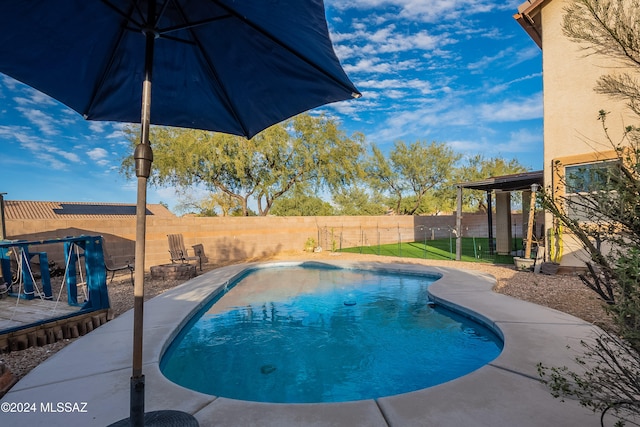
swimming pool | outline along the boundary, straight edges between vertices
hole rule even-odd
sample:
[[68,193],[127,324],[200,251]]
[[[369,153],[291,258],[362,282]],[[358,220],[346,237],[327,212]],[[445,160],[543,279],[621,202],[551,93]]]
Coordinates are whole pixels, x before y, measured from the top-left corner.
[[440,276],[395,274],[361,270],[296,266],[262,268],[251,271],[229,285],[182,329],[163,356],[160,367],[166,377],[182,386],[208,394],[242,400],[279,403],[341,402],[375,398],[418,390],[448,381],[475,370],[496,358],[502,349],[502,341],[490,330],[478,323],[428,302],[427,287]]

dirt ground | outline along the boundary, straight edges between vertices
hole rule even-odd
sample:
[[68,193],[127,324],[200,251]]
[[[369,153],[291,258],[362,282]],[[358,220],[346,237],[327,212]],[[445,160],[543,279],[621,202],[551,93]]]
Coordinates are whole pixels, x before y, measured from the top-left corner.
[[[435,265],[486,272],[494,276],[497,283],[493,291],[566,312],[589,322],[599,324],[606,323],[606,315],[601,302],[593,291],[586,288],[577,276],[559,275],[551,276],[518,271],[512,266],[446,261],[421,260],[410,258],[397,258],[355,254],[320,252],[322,253],[299,253],[281,254],[268,260],[315,260],[330,259],[417,263],[427,265]],[[64,340],[41,347],[34,347],[21,351],[0,354],[0,362],[4,362],[16,378],[21,378],[34,368],[74,340]],[[116,278],[108,287],[111,307],[115,317],[133,308],[133,289],[127,273]],[[152,298],[182,283],[182,281],[152,279],[149,275],[145,279],[145,300]],[[220,267],[222,265],[204,265],[204,272]]]

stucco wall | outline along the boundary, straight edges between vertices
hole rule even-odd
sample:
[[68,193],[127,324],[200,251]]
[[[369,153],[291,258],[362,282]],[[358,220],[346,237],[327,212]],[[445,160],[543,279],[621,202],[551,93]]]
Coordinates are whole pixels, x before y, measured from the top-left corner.
[[[147,217],[147,240],[145,266],[147,270],[152,266],[169,263],[167,234],[181,233],[191,255],[191,245],[202,244],[209,262],[215,263],[268,257],[276,253],[303,250],[307,239],[312,238],[325,250],[331,250],[334,244],[336,248],[413,241],[435,238],[447,238],[455,225],[455,215],[431,216],[283,217],[197,217],[163,218]],[[118,262],[133,259],[135,234],[135,219],[119,219],[27,220],[7,219],[7,235],[9,239],[38,240],[59,237],[83,235],[102,235],[109,253]],[[487,237],[487,216],[482,214],[464,214],[462,220],[462,235],[470,237]],[[60,263],[63,258],[61,245],[47,245],[46,251],[50,259]],[[513,214],[514,235],[521,237],[522,215]]]

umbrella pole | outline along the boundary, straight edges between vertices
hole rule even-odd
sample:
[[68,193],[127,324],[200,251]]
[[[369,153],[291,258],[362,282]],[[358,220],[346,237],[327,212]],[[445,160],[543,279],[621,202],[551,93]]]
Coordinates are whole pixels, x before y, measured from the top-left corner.
[[130,407],[130,420],[132,426],[144,426],[144,392],[145,380],[142,371],[143,323],[144,291],[144,268],[146,225],[146,190],[147,178],[138,176],[137,217],[135,255],[134,308],[133,347],[133,356],[131,384]]
[[[150,175],[153,156],[149,141],[150,126],[151,88],[155,35],[153,31],[149,30],[145,34],[146,39],[145,54],[145,77],[142,93],[141,122],[141,136],[140,143],[136,148],[134,154],[136,173],[138,184],[137,190],[135,260],[134,301],[133,348],[132,363],[132,375],[130,385],[130,426],[144,426],[145,410],[145,379],[142,373],[143,345],[144,278],[146,239],[146,218],[147,180]],[[155,1],[150,1],[147,20],[150,28],[155,27]]]

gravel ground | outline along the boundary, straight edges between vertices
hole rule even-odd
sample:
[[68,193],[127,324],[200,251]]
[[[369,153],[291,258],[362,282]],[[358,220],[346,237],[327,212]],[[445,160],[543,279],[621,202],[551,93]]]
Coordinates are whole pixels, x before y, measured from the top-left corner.
[[[562,311],[596,324],[606,324],[606,316],[601,302],[594,293],[583,285],[577,276],[560,275],[552,276],[516,271],[514,267],[488,264],[445,261],[420,260],[409,258],[400,258],[382,257],[351,254],[333,254],[324,252],[311,254],[282,254],[269,260],[337,259],[346,260],[362,260],[382,262],[403,262],[442,266],[481,271],[493,275],[497,281],[494,291]],[[38,365],[74,340],[64,340],[41,347],[33,347],[22,351],[0,354],[0,362],[4,362],[17,379],[21,378]],[[133,307],[133,290],[127,274],[115,278],[108,287],[111,307],[116,317]],[[174,281],[152,280],[148,275],[145,279],[145,300],[152,298],[176,286],[183,281]],[[205,265],[203,270],[207,271],[221,266]]]

